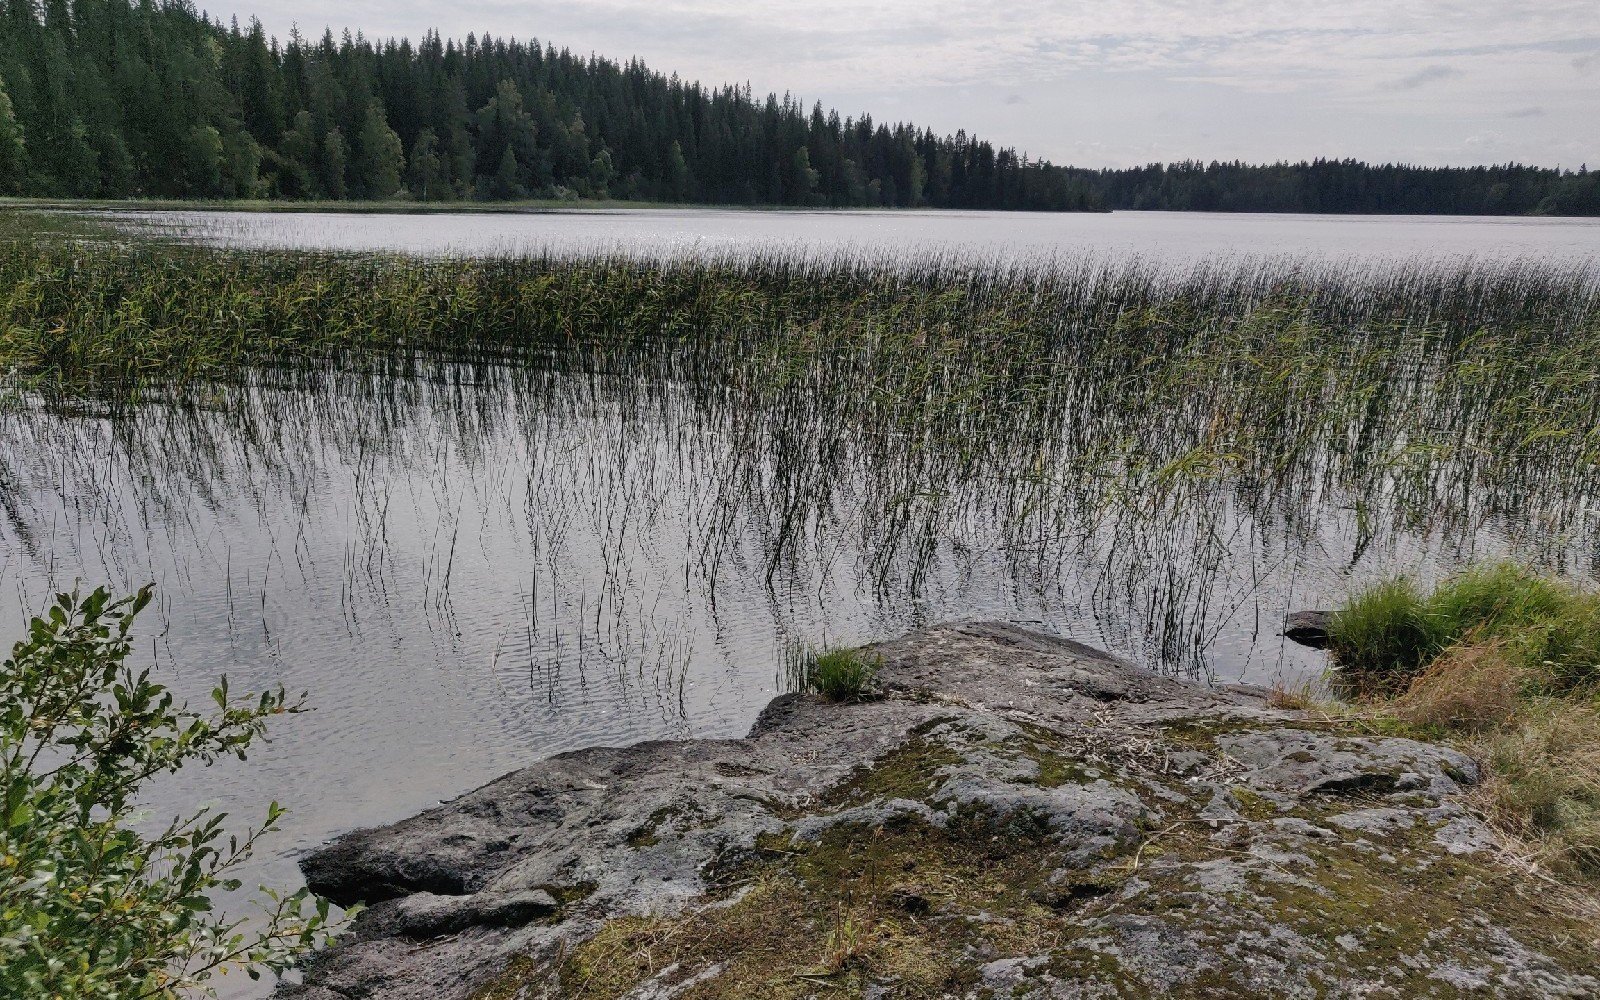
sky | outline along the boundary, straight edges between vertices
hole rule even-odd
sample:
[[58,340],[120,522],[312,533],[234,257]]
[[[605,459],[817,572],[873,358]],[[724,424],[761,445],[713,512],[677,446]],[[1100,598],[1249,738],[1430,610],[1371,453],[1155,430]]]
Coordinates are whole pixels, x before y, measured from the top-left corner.
[[639,56],[653,69],[711,85],[748,82],[758,93],[783,92],[851,114],[869,112],[878,120],[909,120],[944,133],[960,128],[1058,163],[1095,167],[1184,159],[1266,161],[1330,156],[1436,165],[1515,161],[1574,168],[1584,161],[1600,168],[1600,0],[873,0],[849,4],[836,0],[361,0],[335,5],[309,0],[233,0],[253,6],[210,10],[214,17],[258,17],[270,33],[359,30],[369,38],[418,37],[430,27],[457,39],[470,32],[542,41],[618,59]]

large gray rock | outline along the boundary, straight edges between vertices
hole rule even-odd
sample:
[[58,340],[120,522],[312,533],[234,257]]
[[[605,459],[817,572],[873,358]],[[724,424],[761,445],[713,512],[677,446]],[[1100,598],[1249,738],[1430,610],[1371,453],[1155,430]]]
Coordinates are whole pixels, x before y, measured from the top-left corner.
[[1295,642],[1317,649],[1323,649],[1329,645],[1333,616],[1332,612],[1321,610],[1304,610],[1291,613],[1285,616],[1283,635]]
[[665,742],[585,750],[540,762],[403,823],[349,834],[304,860],[311,887],[341,903],[369,902],[353,933],[284,991],[305,1000],[344,998],[874,996],[1415,996],[1419,995],[1594,996],[1593,930],[1508,877],[1492,855],[1493,836],[1459,802],[1477,768],[1452,750],[1400,739],[1350,736],[1273,709],[1250,690],[1219,690],[1157,676],[1087,647],[1002,624],[935,627],[880,646],[882,698],[845,706],[793,694],[774,700],[745,740]]

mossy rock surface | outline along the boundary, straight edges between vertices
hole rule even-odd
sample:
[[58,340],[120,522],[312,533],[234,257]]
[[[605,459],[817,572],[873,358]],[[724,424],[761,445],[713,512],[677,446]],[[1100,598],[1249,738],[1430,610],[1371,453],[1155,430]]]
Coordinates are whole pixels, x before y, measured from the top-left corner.
[[1270,708],[1258,695],[1163,679],[1084,646],[998,624],[932,628],[877,647],[885,698],[846,706],[790,695],[774,701],[745,740],[667,742],[580,751],[534,765],[406,822],[348,835],[305,861],[312,886],[342,902],[372,901],[353,934],[286,992],[306,1000],[339,998],[712,998],[1600,996],[1596,926],[1581,897],[1529,878],[1498,857],[1491,834],[1461,803],[1475,765],[1456,751],[1403,739],[1349,735]]

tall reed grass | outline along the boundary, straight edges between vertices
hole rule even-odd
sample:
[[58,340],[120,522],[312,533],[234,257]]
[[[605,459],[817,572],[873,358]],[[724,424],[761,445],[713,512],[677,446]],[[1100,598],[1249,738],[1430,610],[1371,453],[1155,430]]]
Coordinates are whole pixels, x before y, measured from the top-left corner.
[[[1200,650],[1229,609],[1213,607],[1220,568],[1238,550],[1237,530],[1314,533],[1322,511],[1349,508],[1357,552],[1388,530],[1470,536],[1484,523],[1518,526],[1536,542],[1589,528],[1600,470],[1600,280],[1594,272],[1530,265],[1337,267],[1261,261],[1164,272],[1139,264],[1072,261],[1036,266],[982,265],[943,258],[917,263],[775,255],[672,259],[525,257],[449,259],[28,240],[0,243],[0,361],[17,385],[43,398],[112,407],[143,398],[190,399],[174,385],[314,379],[318,372],[449,370],[477,382],[510,368],[557,372],[565,380],[544,405],[607,405],[639,416],[672,413],[678,449],[709,430],[723,456],[698,534],[702,562],[714,566],[752,508],[762,509],[761,548],[769,575],[798,560],[834,527],[858,532],[878,586],[916,589],[936,550],[972,523],[1005,523],[1007,550],[1042,576],[1065,541],[1106,564],[1095,600],[1147,615],[1140,631]],[[1163,661],[1186,655],[1163,639]],[[1149,566],[1184,566],[1155,580]]]
[[1600,289],[1595,273],[1529,265],[1339,268],[1261,262],[1163,273],[1138,264],[1069,263],[1035,268],[967,265],[944,259],[909,266],[864,260],[773,256],[674,259],[520,257],[435,259],[14,240],[0,245],[0,364],[30,384],[126,395],[175,379],[224,376],[244,365],[424,352],[455,357],[560,356],[579,369],[666,371],[710,406],[771,415],[745,428],[821,457],[838,449],[845,430],[869,429],[911,468],[937,454],[940,478],[986,475],[1000,450],[1036,470],[1017,489],[1042,489],[1071,454],[1074,480],[1101,493],[1161,493],[1185,481],[1237,476],[1242,489],[1288,494],[1323,488],[1329,474],[1403,496],[1510,478],[1526,493],[1570,494],[1568,479],[1589,475],[1600,456]]

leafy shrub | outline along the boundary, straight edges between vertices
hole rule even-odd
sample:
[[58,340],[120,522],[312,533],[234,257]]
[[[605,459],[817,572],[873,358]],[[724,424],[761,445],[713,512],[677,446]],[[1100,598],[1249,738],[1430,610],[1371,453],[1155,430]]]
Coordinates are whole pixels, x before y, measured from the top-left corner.
[[299,709],[279,690],[244,702],[230,697],[225,682],[213,692],[216,711],[202,715],[175,701],[170,691],[128,666],[131,623],[152,597],[150,587],[116,601],[102,588],[89,595],[61,594],[46,614],[33,620],[0,672],[0,997],[155,1000],[212,992],[206,984],[217,974],[240,966],[252,977],[285,969],[302,953],[325,942],[330,929],[328,905],[305,890],[283,896],[264,889],[263,914],[249,925],[214,914],[210,894],[240,888],[232,872],[248,859],[259,837],[275,828],[283,810],[272,803],[263,822],[243,836],[227,837],[221,827],[226,816],[202,809],[147,837],[129,827],[133,804],[146,780],[194,761],[209,763],[227,754],[242,757],[272,716]]

